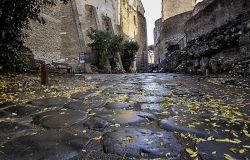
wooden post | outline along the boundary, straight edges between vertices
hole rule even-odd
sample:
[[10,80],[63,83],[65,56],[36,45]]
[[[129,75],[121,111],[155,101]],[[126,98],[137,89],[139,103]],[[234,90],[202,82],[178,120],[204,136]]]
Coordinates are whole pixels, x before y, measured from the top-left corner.
[[48,85],[48,69],[45,63],[43,64],[41,64],[41,84],[44,85]]
[[206,69],[206,75],[208,78],[209,74],[209,69]]

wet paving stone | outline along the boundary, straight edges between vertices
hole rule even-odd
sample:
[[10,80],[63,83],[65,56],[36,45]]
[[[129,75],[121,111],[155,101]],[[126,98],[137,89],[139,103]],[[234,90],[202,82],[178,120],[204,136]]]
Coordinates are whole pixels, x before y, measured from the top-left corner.
[[159,122],[159,126],[163,129],[167,129],[165,130],[169,131],[186,133],[197,136],[198,137],[206,138],[211,136],[216,137],[220,136],[219,135],[214,133],[215,134],[211,133],[208,133],[205,128],[202,130],[201,130],[194,128],[189,128],[188,125],[177,124],[179,123],[174,120],[176,119],[171,118],[167,118],[165,119],[164,119]]
[[43,159],[54,160],[68,160],[76,156],[78,156],[85,147],[85,145],[89,138],[73,135],[64,131],[51,130],[45,132],[39,133],[35,135],[24,136],[15,139],[5,144],[3,148],[0,148],[0,156],[2,160],[39,160]]
[[118,103],[107,103],[107,104],[102,107],[104,107],[108,109],[114,109],[112,110],[123,109],[129,109],[134,107],[134,104],[128,103],[122,103],[116,102]]
[[88,92],[86,93],[80,92],[76,93],[75,93],[71,95],[71,98],[74,99],[84,100],[85,99],[92,94],[94,93],[92,92]]
[[13,133],[23,130],[27,129],[30,127],[14,122],[6,122],[2,121],[1,123],[0,121],[0,134],[4,134]]
[[146,90],[145,93],[147,95],[152,96],[167,97],[171,97],[172,96],[172,92],[166,89],[164,90]]
[[162,111],[164,108],[159,104],[147,104],[143,103],[145,104],[140,104],[141,109],[143,110],[158,111]]
[[181,144],[180,144],[176,138],[173,133],[165,132],[164,131],[160,132],[156,132],[149,130],[145,129],[127,128],[123,128],[125,129],[120,129],[113,132],[106,133],[103,137],[103,141],[104,151],[107,153],[112,153],[117,154],[124,157],[143,158],[178,158],[181,156],[182,148]]
[[[202,160],[221,160],[230,159],[225,157],[232,157],[232,159],[248,159],[250,156],[250,149],[248,148],[249,149],[242,147],[245,145],[229,143],[225,142],[207,141],[198,145],[197,147],[200,157],[201,155]],[[244,153],[239,154],[239,150],[243,151],[244,149]],[[247,145],[246,143],[245,146],[250,145],[250,140]]]
[[62,110],[57,110],[45,112],[37,115],[33,117],[33,123],[37,125],[41,126],[45,128],[52,129],[56,129],[68,127],[78,123],[81,122],[87,118],[87,114],[86,113],[82,111],[67,110],[60,109]]
[[33,106],[29,106],[17,105],[13,105],[15,106],[11,106],[3,110],[5,113],[6,111],[7,116],[10,116],[16,118],[20,118],[31,115],[33,114],[41,111],[41,109],[37,107]]
[[156,117],[152,114],[145,112],[141,112],[125,110],[120,110],[112,112],[109,113],[97,115],[100,117],[108,121],[113,123],[117,123],[126,125],[131,124],[136,124],[145,123],[147,122],[156,120]]
[[133,102],[144,103],[159,103],[164,102],[164,98],[163,97],[155,96],[148,96],[136,95],[132,95],[129,100]]
[[117,94],[135,94],[137,91],[133,89],[116,89],[118,90],[113,90],[109,91],[110,93]]
[[0,121],[0,143],[1,143],[6,140],[10,138],[20,132],[24,132],[31,129],[29,126],[23,125],[16,122],[6,122],[2,121],[1,123]]
[[180,114],[185,115],[190,114],[190,111],[187,110],[180,107],[170,107],[170,109],[169,109],[172,114],[176,115]]
[[64,97],[53,97],[49,98],[45,98],[29,102],[29,104],[36,106],[43,107],[61,107],[70,101],[68,98]]
[[[249,87],[216,84],[208,77],[204,78],[173,74],[135,74],[113,75],[95,75],[86,75],[86,87],[91,88],[96,83],[95,89],[77,93],[68,98],[63,97],[38,99],[29,103],[33,105],[0,104],[0,145],[5,143],[7,149],[0,147],[0,160],[31,159],[68,159],[73,160],[86,159],[102,159],[107,160],[124,159],[181,159],[224,160],[230,156],[236,159],[249,159],[249,102]],[[85,137],[74,138],[77,134],[89,136],[89,140]],[[193,150],[194,155],[188,152],[188,148]],[[49,148],[44,148],[46,142]],[[54,129],[61,129],[59,133]],[[81,148],[76,147],[80,143]],[[47,129],[49,133],[43,132]],[[85,142],[88,144],[85,149]],[[34,149],[29,147],[34,145]]]
[[111,124],[105,120],[102,119],[97,117],[93,117],[95,118],[91,118],[84,122],[84,126],[88,127],[88,129],[89,129],[102,132],[103,131]]
[[8,114],[2,111],[0,111],[0,118],[2,118],[8,115]]
[[15,104],[11,102],[7,102],[5,103],[0,103],[0,109],[1,109],[5,108],[9,106],[15,105]]
[[83,101],[74,101],[70,102],[64,105],[64,108],[75,110],[83,111],[87,110],[88,106],[87,108],[86,102],[85,104]]
[[177,87],[177,89],[175,86],[173,90],[172,88],[172,93],[177,96],[188,96],[190,93],[190,91],[186,88]]
[[143,85],[142,84],[142,88],[145,90],[149,90],[152,91],[159,90],[157,91],[161,90],[164,90],[165,89],[164,86],[160,85],[157,83],[147,83]]

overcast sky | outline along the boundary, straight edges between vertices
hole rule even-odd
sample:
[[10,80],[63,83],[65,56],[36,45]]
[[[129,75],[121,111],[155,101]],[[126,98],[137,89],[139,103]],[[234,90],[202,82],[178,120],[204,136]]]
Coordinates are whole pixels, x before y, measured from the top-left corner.
[[148,45],[154,44],[153,35],[154,23],[157,19],[161,18],[161,1],[163,0],[142,0],[143,6],[144,4],[145,12],[146,10],[145,16],[147,20],[148,37]]

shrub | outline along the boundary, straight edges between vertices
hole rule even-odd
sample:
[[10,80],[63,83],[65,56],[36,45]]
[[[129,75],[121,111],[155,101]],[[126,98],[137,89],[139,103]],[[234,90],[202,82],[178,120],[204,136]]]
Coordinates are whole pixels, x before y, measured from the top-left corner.
[[98,68],[101,69],[103,68],[107,61],[109,61],[112,68],[113,70],[115,67],[115,59],[117,54],[121,53],[121,56],[124,69],[128,72],[130,72],[130,68],[135,58],[135,56],[139,48],[139,46],[137,42],[129,40],[124,40],[124,37],[121,35],[115,35],[108,31],[104,31],[96,30],[91,29],[88,33],[89,38],[93,41],[87,45],[91,47],[92,51],[96,52],[97,54]]
[[123,46],[122,55],[121,55],[124,68],[126,72],[131,72],[131,66],[132,66],[134,59],[135,61],[135,56],[139,49],[139,46],[137,42],[130,40],[126,40],[123,44]]

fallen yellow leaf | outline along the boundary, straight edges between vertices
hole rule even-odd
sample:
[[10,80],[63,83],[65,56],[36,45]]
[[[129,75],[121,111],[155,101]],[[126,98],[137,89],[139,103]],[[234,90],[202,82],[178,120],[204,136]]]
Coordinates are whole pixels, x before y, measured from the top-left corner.
[[246,137],[250,138],[250,132],[249,134],[247,130],[243,130],[243,134],[244,133]]
[[225,159],[230,160],[236,160],[236,159],[232,157],[228,154],[224,154]]
[[231,140],[227,138],[225,139],[216,139],[217,142],[227,142],[237,144],[241,143],[241,141],[237,139]]
[[198,152],[196,151],[194,151],[190,148],[186,148],[187,153],[189,153],[190,157],[192,157],[193,158],[198,156]]

